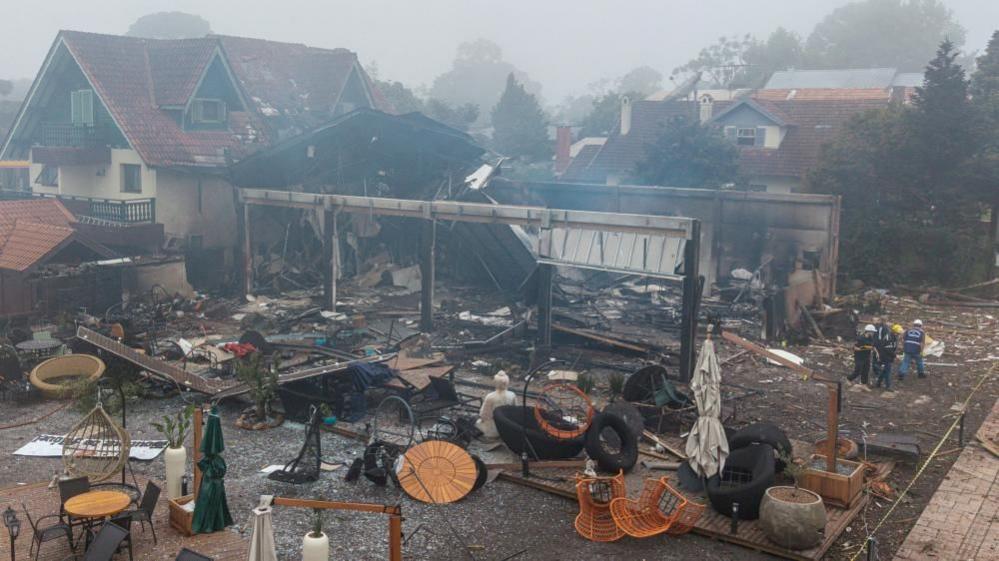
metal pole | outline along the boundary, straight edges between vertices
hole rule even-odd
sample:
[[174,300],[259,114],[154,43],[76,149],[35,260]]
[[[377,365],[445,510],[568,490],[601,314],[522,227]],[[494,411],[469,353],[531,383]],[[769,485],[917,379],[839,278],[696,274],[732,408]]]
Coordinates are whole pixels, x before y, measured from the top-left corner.
[[680,379],[685,382],[691,379],[695,365],[697,321],[698,309],[700,298],[701,279],[699,274],[700,238],[700,221],[692,221],[691,226],[691,237],[685,241],[683,268],[684,268],[681,321]]
[[964,447],[964,435],[965,417],[966,413],[962,412],[960,416],[958,438],[960,447]]
[[391,515],[389,518],[389,557],[390,561],[402,561],[402,517],[399,515]]
[[867,541],[867,561],[875,561],[877,557],[876,552],[876,541],[874,537],[869,537]]

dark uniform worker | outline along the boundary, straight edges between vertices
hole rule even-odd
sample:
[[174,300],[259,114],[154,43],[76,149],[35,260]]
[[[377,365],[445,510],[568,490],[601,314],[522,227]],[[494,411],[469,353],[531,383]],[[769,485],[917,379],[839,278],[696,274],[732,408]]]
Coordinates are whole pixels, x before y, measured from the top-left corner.
[[852,382],[859,377],[863,384],[869,384],[869,376],[873,362],[873,356],[876,352],[875,347],[875,339],[877,331],[874,325],[868,324],[857,338],[853,348],[855,364],[853,372],[847,379]]

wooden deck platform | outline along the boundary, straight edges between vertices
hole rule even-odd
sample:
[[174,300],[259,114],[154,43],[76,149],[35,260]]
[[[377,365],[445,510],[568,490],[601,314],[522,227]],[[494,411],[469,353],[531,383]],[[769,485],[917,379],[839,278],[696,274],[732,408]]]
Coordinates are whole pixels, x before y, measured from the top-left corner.
[[[763,533],[757,521],[740,521],[735,534],[730,533],[731,520],[708,507],[693,529],[694,533],[788,559],[800,561],[813,561],[821,559],[844,530],[863,509],[867,501],[866,495],[861,497],[850,510],[826,505],[828,519],[824,541],[814,548],[800,551],[787,550],[770,541]],[[566,469],[540,469],[533,472],[540,477],[523,478],[519,470],[504,471],[498,478],[536,489],[571,500],[576,501],[574,477],[578,470]],[[625,479],[629,496],[637,496],[646,478],[670,476],[671,484],[679,488],[675,478],[675,472],[647,470],[639,464]],[[706,503],[706,498],[702,496],[689,496],[697,502]]]
[[[147,526],[145,533],[137,522],[132,526],[134,561],[172,561],[180,550],[185,547],[208,556],[217,561],[243,561],[247,558],[249,546],[249,535],[242,535],[231,528],[214,533],[184,537],[168,526],[167,499],[162,494],[153,517],[158,543],[154,546],[152,533]],[[0,489],[0,512],[10,506],[15,510],[21,523],[21,533],[15,544],[16,559],[27,560],[33,558],[28,555],[31,544],[31,530],[21,505],[25,504],[33,519],[59,512],[59,490],[48,488],[48,482],[36,484],[16,486]],[[42,561],[61,561],[73,552],[65,540],[53,540],[43,544],[38,559]],[[10,559],[10,544],[5,529],[0,529],[3,534],[0,544],[0,559]],[[140,488],[145,488],[146,479],[139,476],[138,481]],[[75,553],[82,554],[84,548],[80,545]],[[127,559],[127,552],[123,558],[120,554],[116,559]]]

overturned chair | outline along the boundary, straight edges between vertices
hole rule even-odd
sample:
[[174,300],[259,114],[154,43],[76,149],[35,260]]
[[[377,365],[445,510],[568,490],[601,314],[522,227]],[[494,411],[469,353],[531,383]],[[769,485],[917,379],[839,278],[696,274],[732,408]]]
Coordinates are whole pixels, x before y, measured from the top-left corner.
[[[611,500],[610,511],[616,525],[627,535],[638,538],[650,537],[664,533],[681,534],[690,530],[703,510],[703,506],[689,502],[685,496],[668,485],[666,476],[658,479],[646,479],[639,499],[618,498]],[[688,506],[692,510],[685,515]]]
[[576,490],[580,511],[575,520],[574,525],[578,533],[583,537],[589,540],[599,542],[610,542],[618,540],[625,535],[615,522],[610,510],[610,505],[613,500],[625,497],[626,493],[623,470],[613,477],[583,477],[578,479]]

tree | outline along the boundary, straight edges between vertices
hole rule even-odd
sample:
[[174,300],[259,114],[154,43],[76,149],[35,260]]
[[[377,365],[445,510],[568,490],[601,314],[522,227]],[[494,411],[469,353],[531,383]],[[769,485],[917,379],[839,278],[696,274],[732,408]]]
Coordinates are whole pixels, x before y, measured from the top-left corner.
[[965,30],[954,18],[952,12],[939,0],[866,0],[848,4],[833,11],[816,26],[806,42],[805,58],[809,66],[820,68],[851,68],[894,67],[904,71],[918,71],[932,56],[937,46],[947,38],[959,48],[965,41]]
[[985,271],[991,258],[980,224],[982,197],[975,185],[995,185],[995,167],[980,165],[977,155],[982,153],[985,138],[976,122],[976,113],[968,98],[968,82],[956,58],[954,45],[944,40],[925,72],[925,81],[911,106],[898,105],[852,118],[834,142],[823,151],[817,166],[807,179],[811,190],[842,196],[841,249],[841,270],[853,277],[880,284],[929,282],[939,284],[971,282]]
[[424,112],[428,116],[450,126],[463,131],[467,131],[472,124],[479,118],[479,107],[470,103],[454,106],[439,99],[431,98],[425,104]]
[[740,38],[736,36],[728,37],[722,36],[713,44],[702,49],[695,58],[683,65],[674,69],[671,74],[674,78],[679,76],[690,75],[698,72],[702,73],[702,80],[707,81],[712,87],[721,88],[731,88],[738,87],[737,79],[742,75],[742,69],[746,63],[744,57],[746,51],[752,44],[754,40],[752,36],[748,34]]
[[541,89],[540,84],[530,81],[525,73],[503,59],[501,48],[493,42],[483,39],[460,44],[452,68],[435,79],[430,90],[430,97],[435,98],[454,106],[472,104],[481,108],[491,108],[496,104],[502,92],[508,75],[512,73],[528,92],[538,96]]
[[176,12],[162,12],[145,15],[136,20],[129,28],[126,34],[127,36],[157,39],[179,39],[203,37],[212,33],[209,22],[198,15],[174,11]]
[[747,66],[744,71],[741,81],[751,87],[762,87],[774,71],[785,70],[801,66],[803,59],[803,43],[801,37],[794,33],[779,26],[768,38],[765,42],[752,40],[743,54],[743,58]]
[[736,181],[738,173],[738,150],[732,143],[726,140],[718,129],[701,125],[697,120],[677,117],[669,121],[653,143],[648,145],[645,157],[636,165],[636,174],[641,181],[647,184],[680,187],[707,188],[719,188],[723,185]]
[[999,30],[996,30],[991,37],[984,54],[976,59],[976,70],[972,77],[971,84],[971,94],[976,102],[991,98],[999,94]]
[[581,123],[580,137],[595,136],[609,136],[618,125],[620,121],[620,111],[622,97],[628,97],[633,100],[641,99],[642,95],[637,92],[630,92],[623,94],[610,92],[593,100],[591,110]]
[[618,81],[618,91],[623,92],[638,92],[643,97],[660,90],[662,86],[663,75],[656,70],[648,66],[640,66],[630,71],[621,77]]
[[415,93],[400,82],[396,81],[382,81],[374,79],[375,86],[392,106],[398,114],[403,114],[413,112],[420,112],[424,111],[424,106],[423,102]]
[[506,87],[491,114],[494,131],[493,136],[494,145],[500,153],[510,156],[520,156],[537,160],[551,155],[551,148],[547,131],[547,120],[535,95],[529,93],[512,72],[507,76]]

